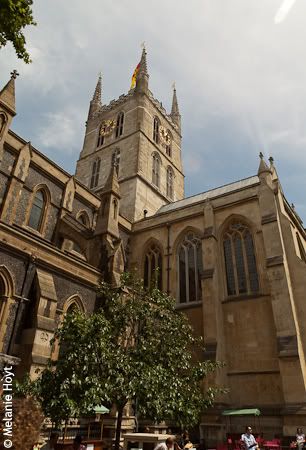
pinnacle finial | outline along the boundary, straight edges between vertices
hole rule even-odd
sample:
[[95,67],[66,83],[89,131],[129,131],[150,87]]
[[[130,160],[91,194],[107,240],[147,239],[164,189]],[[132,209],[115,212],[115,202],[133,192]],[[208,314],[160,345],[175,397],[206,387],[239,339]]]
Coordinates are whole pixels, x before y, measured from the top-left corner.
[[174,82],[172,86],[173,88],[173,96],[172,103],[171,114],[172,116],[176,116],[180,114],[179,111],[178,103],[177,98],[176,87]]
[[146,56],[147,54],[145,44],[144,42],[142,45],[142,53],[140,62],[139,73],[140,77],[142,75],[148,76],[147,64],[147,60]]
[[99,72],[97,84],[93,95],[92,101],[100,105],[101,105],[101,101],[102,87],[102,74],[103,73]]
[[[136,84],[136,88],[135,90],[136,92],[140,92],[147,93],[148,91],[148,84],[149,76],[147,68],[147,63],[146,54],[147,56],[146,50],[144,42],[142,46],[143,47],[140,61],[134,73],[136,72],[135,80]],[[132,86],[130,87],[134,87],[133,82],[134,78],[134,74],[132,80]]]
[[170,115],[172,119],[177,125],[180,129],[181,125],[181,118],[179,110],[177,97],[175,81],[172,85],[173,90],[173,94],[171,111]]
[[10,73],[11,77],[11,78],[16,79],[19,74],[17,70],[15,69]]
[[264,156],[262,152],[259,153],[260,162],[258,170],[258,175],[262,175],[266,173],[271,173],[271,172],[264,159]]
[[4,87],[1,89],[0,94],[0,102],[4,103],[6,108],[8,108],[13,116],[16,114],[15,103],[15,80],[19,74],[17,71],[18,70],[14,70],[10,73],[11,77]]
[[269,158],[269,161],[272,166],[274,163],[274,159],[271,155]]
[[105,191],[111,191],[119,195],[120,197],[120,192],[118,178],[117,165],[118,163],[113,159],[110,170],[109,175],[106,181],[105,185],[103,189]]

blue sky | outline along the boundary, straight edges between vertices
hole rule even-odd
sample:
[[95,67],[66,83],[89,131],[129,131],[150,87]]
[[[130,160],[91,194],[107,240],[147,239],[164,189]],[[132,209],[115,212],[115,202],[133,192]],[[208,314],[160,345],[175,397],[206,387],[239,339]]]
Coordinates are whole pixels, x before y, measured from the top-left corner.
[[2,84],[6,82],[12,69],[16,68],[21,75],[17,80],[17,114],[12,128],[68,171],[73,172],[82,144],[88,107],[99,71],[103,73],[103,99],[105,103],[128,91],[132,72],[139,59],[141,51],[140,43],[146,41],[151,90],[169,111],[171,101],[171,85],[175,80],[183,124],[183,150],[186,179],[186,194],[191,195],[256,173],[259,161],[258,154],[262,150],[266,157],[273,156],[288,201],[295,203],[298,212],[306,221],[306,57],[306,1],[297,0],[287,16],[281,23],[275,24],[274,19],[282,0],[164,0],[117,0],[54,0],[50,2],[34,0],[34,14],[39,26],[27,30],[28,46],[34,63],[27,65],[17,59],[10,45],[0,51],[0,80]]

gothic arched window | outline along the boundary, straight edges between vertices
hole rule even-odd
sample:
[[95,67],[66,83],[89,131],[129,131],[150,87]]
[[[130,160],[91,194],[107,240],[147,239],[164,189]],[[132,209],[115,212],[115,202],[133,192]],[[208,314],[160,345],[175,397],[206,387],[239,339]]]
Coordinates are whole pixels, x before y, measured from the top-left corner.
[[252,294],[258,292],[259,288],[259,284],[253,240],[250,230],[246,225],[239,221],[235,221],[230,224],[223,237],[223,243],[225,266],[226,271],[227,291],[228,295]]
[[41,231],[43,225],[45,214],[46,206],[47,204],[46,197],[45,193],[43,189],[38,189],[35,194],[32,203],[28,221],[28,226],[33,229],[39,231]]
[[122,112],[120,112],[117,117],[116,128],[116,133],[115,131],[116,138],[121,136],[123,133],[124,117],[124,113]]
[[82,211],[78,214],[77,219],[78,221],[82,223],[85,227],[89,228],[90,226],[90,220],[88,215],[86,211]]
[[6,121],[7,121],[6,117],[2,112],[0,115],[0,137],[2,133],[2,132],[5,127]]
[[4,265],[0,265],[0,352],[4,350],[3,343],[4,345],[4,335],[5,337],[7,327],[9,323],[8,316],[10,308],[11,302],[13,301],[14,285],[11,275],[7,269]]
[[155,186],[160,187],[160,171],[161,161],[159,155],[156,153],[153,154],[152,163],[152,182]]
[[120,160],[120,149],[118,148],[116,148],[112,155],[112,165],[116,167],[117,176],[118,174],[119,176]]
[[153,128],[153,138],[154,142],[158,144],[159,142],[159,130],[160,122],[158,118],[156,117],[154,117]]
[[2,277],[0,275],[0,322],[1,328],[4,327],[4,323],[2,323],[2,319],[4,311],[6,296],[6,288],[5,283]]
[[171,199],[173,199],[173,186],[174,176],[173,169],[169,166],[167,169],[167,183],[166,188],[167,196]]
[[166,153],[170,158],[172,155],[172,136],[169,130],[167,130],[167,134],[169,138],[165,147],[166,151]]
[[97,143],[97,147],[99,147],[103,145],[104,143],[104,138],[105,138],[104,134],[101,134],[102,129],[102,125],[99,130],[99,133]]
[[98,185],[100,170],[101,161],[100,158],[97,158],[94,162],[92,168],[92,173],[91,177],[90,188],[94,188]]
[[300,253],[300,256],[303,261],[306,262],[306,252],[304,247],[302,243],[302,241],[298,233],[296,233],[297,240]]
[[[61,321],[64,319],[64,316],[80,312],[83,312],[83,308],[80,305],[81,302],[77,296],[76,295],[74,299],[73,297],[66,302],[66,305],[64,305],[63,314]],[[64,341],[60,346],[58,340],[56,340],[56,344],[57,350],[54,355],[55,357],[57,352],[57,359],[63,359],[69,348],[69,347],[68,343]]]
[[200,301],[202,298],[201,284],[202,264],[202,252],[201,239],[192,232],[189,232],[184,238],[177,250],[178,270],[178,295],[179,303],[184,303]]
[[161,290],[162,288],[162,256],[160,248],[156,244],[152,244],[147,251],[145,255],[144,270],[144,286],[148,288],[152,287],[156,287]]

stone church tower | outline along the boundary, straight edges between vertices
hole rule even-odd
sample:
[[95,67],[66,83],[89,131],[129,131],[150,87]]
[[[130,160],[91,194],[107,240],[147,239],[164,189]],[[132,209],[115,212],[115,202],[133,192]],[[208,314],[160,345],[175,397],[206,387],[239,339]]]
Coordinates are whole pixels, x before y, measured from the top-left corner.
[[161,103],[154,98],[148,87],[149,77],[147,68],[146,53],[145,48],[142,53],[136,84],[126,95],[122,95],[116,100],[111,101],[108,105],[103,105],[101,99],[102,86],[100,76],[90,104],[83,147],[76,168],[76,178],[99,195],[108,178],[112,164],[116,165],[121,196],[120,213],[132,221],[154,214],[161,206],[184,197],[184,179],[181,154],[181,120],[176,93],[174,88],[171,113],[167,114]]

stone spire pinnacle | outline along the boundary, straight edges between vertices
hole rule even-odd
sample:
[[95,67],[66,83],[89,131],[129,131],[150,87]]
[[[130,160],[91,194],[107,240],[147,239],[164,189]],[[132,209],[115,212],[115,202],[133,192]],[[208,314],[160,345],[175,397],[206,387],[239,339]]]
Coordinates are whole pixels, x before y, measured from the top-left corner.
[[177,98],[176,87],[174,82],[173,85],[173,91],[172,106],[170,115],[175,124],[180,128],[181,126],[181,116],[179,110]]
[[140,62],[139,75],[143,75],[148,77],[147,60],[146,56],[147,54],[145,46],[143,44],[143,48]]
[[148,84],[149,76],[147,66],[147,54],[146,49],[144,44],[143,43],[143,48],[141,58],[139,65],[139,70],[136,81],[136,90],[139,91],[146,92],[148,89]]
[[262,152],[259,153],[260,162],[258,170],[258,176],[262,175],[266,173],[271,173],[271,171],[267,165],[264,159],[264,156]]
[[16,113],[15,104],[15,80],[19,74],[16,70],[15,70],[11,72],[11,78],[8,82],[3,88],[0,92],[0,101],[3,106],[13,115],[17,114]]
[[102,75],[100,71],[96,87],[93,95],[92,102],[94,102],[100,105],[101,107],[102,103],[101,101],[102,87]]
[[101,72],[100,72],[96,86],[94,92],[92,99],[90,102],[90,104],[88,116],[88,120],[89,120],[93,117],[95,113],[99,111],[102,105],[101,97],[102,93],[102,77]]
[[119,197],[120,197],[120,192],[118,179],[117,170],[117,163],[115,160],[112,164],[110,172],[106,182],[103,188],[103,193],[109,192],[113,192],[115,194]]

